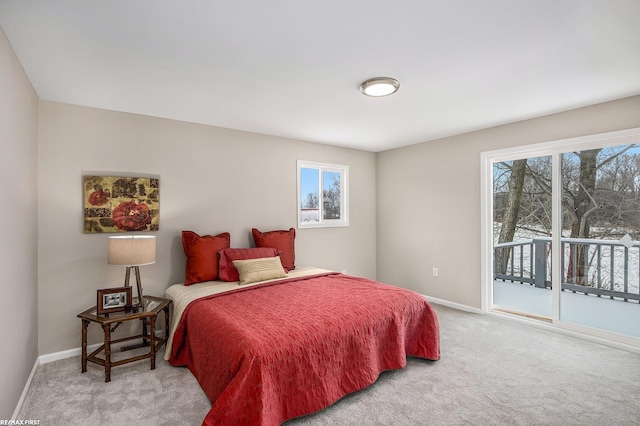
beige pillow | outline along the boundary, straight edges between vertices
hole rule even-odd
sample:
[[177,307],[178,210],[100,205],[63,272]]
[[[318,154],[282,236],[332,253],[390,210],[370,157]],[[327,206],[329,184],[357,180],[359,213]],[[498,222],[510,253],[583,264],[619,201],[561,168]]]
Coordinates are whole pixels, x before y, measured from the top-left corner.
[[242,260],[234,260],[233,264],[238,271],[240,279],[240,284],[246,284],[266,280],[280,278],[284,278],[287,276],[282,266],[279,255],[275,257],[261,258]]

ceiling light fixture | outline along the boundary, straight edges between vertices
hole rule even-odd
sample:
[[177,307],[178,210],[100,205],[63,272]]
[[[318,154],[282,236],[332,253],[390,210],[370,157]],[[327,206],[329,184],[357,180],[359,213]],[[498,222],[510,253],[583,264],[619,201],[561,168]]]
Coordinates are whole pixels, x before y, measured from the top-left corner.
[[360,91],[365,95],[374,97],[378,97],[390,95],[398,91],[400,86],[399,82],[395,79],[388,77],[375,77],[377,78],[372,78],[365,81],[360,85]]

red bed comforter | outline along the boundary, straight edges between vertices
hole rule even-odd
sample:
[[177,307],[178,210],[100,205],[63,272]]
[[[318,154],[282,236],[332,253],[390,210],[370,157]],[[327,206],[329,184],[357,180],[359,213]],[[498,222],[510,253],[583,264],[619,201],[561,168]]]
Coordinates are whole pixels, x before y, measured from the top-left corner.
[[278,425],[286,420],[314,412],[330,405],[345,395],[364,388],[376,381],[381,371],[404,368],[407,355],[436,360],[440,358],[438,321],[435,313],[424,298],[413,292],[366,279],[333,273],[263,284],[199,299],[188,305],[175,332],[170,362],[174,366],[187,365],[213,404],[204,421],[203,425]]

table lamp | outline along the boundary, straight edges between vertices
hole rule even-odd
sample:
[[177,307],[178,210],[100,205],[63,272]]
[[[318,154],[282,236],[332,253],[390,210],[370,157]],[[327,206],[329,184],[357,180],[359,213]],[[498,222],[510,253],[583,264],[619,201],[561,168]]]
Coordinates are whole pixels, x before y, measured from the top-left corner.
[[108,264],[115,265],[126,266],[124,285],[126,287],[130,287],[130,277],[131,269],[133,269],[135,274],[139,301],[139,306],[143,306],[143,294],[140,276],[139,266],[153,264],[156,260],[156,236],[149,236],[135,235],[133,236],[116,236],[108,237]]

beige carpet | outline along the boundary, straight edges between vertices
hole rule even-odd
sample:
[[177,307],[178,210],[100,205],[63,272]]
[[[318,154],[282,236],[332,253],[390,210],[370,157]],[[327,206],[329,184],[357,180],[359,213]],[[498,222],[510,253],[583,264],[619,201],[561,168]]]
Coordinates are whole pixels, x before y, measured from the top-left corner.
[[[640,425],[640,355],[545,331],[493,317],[481,316],[434,305],[441,322],[442,358],[438,363],[410,358],[406,369],[383,373],[375,384],[364,390],[345,397],[332,406],[317,413],[287,422],[286,426],[303,425]],[[86,374],[80,374],[80,359],[76,357],[39,366],[18,419],[41,419],[40,425],[200,425],[211,405],[188,369],[171,367],[158,355],[156,371],[148,371],[148,363],[144,361],[113,368],[111,383],[104,383],[103,369],[91,363]]]

